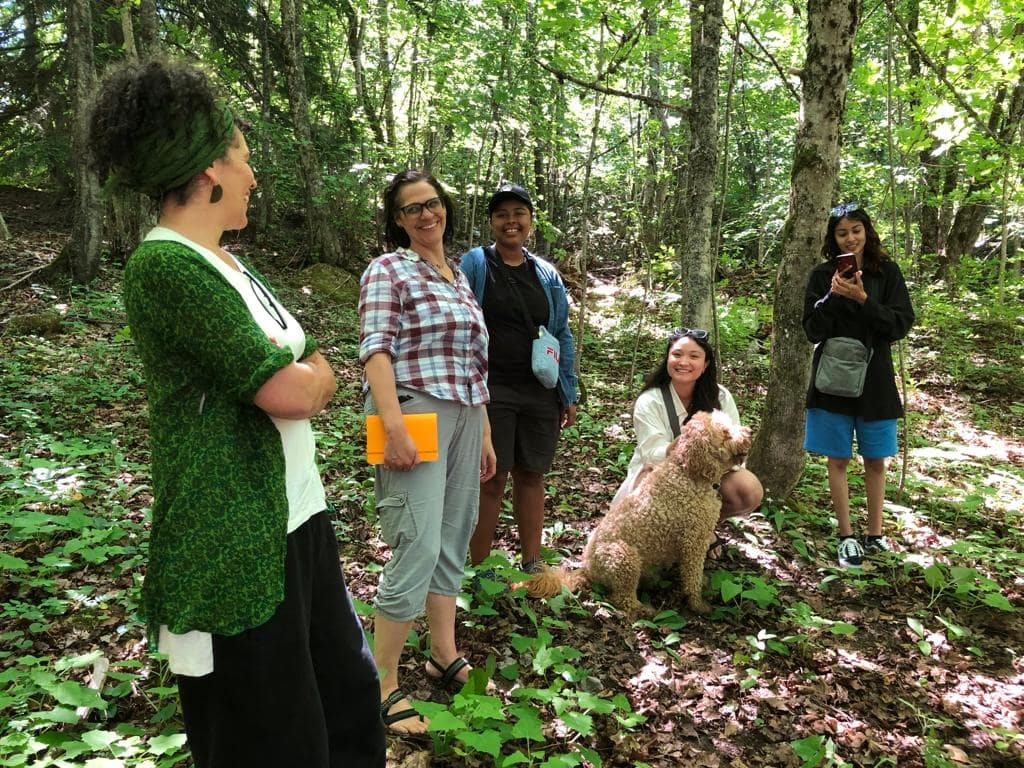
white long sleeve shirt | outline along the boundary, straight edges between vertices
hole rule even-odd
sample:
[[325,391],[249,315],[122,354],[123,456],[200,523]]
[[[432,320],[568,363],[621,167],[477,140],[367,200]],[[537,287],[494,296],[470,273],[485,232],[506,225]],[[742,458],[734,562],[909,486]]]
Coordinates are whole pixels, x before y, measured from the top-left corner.
[[[639,475],[646,465],[656,465],[664,460],[668,448],[674,437],[660,387],[656,387],[643,391],[635,403],[633,416],[637,447],[630,462],[626,477],[612,501],[613,506],[632,491]],[[719,398],[722,411],[728,415],[735,425],[741,422],[734,398],[726,388],[719,384]],[[685,419],[687,413],[674,388],[669,387],[680,426]]]

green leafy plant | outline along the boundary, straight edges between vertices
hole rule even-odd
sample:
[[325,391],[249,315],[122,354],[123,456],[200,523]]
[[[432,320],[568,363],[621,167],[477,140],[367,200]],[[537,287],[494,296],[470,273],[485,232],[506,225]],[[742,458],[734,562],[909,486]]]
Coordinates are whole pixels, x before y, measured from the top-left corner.
[[852,765],[837,755],[835,742],[830,738],[820,735],[816,735],[789,742],[797,756],[801,759],[803,768],[817,768],[823,766],[827,768],[847,768]]
[[983,605],[1009,612],[1017,610],[1002,593],[998,583],[982,574],[975,568],[960,566],[947,566],[937,561],[922,569],[922,574],[925,582],[931,590],[931,599],[928,605],[929,608],[944,597],[969,605]]
[[724,607],[716,608],[716,612],[721,611],[732,613],[740,613],[744,605],[749,602],[756,604],[759,608],[764,609],[779,605],[778,590],[759,576],[721,570],[713,572],[711,579],[711,588],[720,594]]
[[[585,761],[595,766],[603,765],[598,753],[576,742],[577,737],[593,736],[595,727],[594,716],[612,716],[620,730],[631,730],[645,719],[633,712],[626,697],[621,694],[607,698],[574,688],[566,678],[580,678],[581,672],[565,676],[556,676],[548,688],[517,688],[512,692],[513,702],[507,705],[500,697],[487,694],[487,679],[495,673],[495,660],[491,655],[483,668],[474,669],[466,684],[448,706],[431,702],[415,702],[413,707],[430,719],[429,731],[434,737],[435,752],[442,755],[451,754],[462,756],[480,754],[489,756],[495,766],[529,765],[534,766],[579,766]],[[550,744],[551,736],[544,731],[551,718],[546,712],[552,713],[566,733],[566,745]]]

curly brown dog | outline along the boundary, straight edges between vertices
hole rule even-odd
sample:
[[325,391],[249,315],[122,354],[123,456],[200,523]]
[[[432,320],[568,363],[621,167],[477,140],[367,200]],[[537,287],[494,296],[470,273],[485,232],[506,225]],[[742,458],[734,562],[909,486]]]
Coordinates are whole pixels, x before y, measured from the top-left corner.
[[683,427],[680,435],[669,448],[665,460],[641,478],[635,490],[610,510],[593,531],[584,552],[582,570],[570,573],[563,569],[542,571],[526,583],[528,593],[535,597],[550,597],[558,593],[563,585],[573,589],[586,581],[610,587],[612,603],[630,615],[643,609],[637,597],[637,586],[644,571],[652,566],[679,563],[681,593],[695,612],[706,613],[711,607],[700,597],[704,562],[720,512],[721,500],[717,492],[718,481],[731,467],[743,462],[750,445],[750,429],[733,425],[726,414],[697,412]]

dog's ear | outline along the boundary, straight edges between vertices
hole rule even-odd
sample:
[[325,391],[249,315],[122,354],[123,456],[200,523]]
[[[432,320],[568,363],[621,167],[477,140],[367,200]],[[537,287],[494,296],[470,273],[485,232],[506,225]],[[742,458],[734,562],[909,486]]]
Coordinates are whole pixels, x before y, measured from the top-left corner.
[[745,426],[731,425],[728,430],[728,436],[725,442],[725,447],[733,457],[745,457],[749,451],[751,443],[751,432],[750,428]]
[[672,448],[672,453],[683,466],[686,474],[695,479],[703,479],[713,483],[721,476],[721,452],[724,445],[724,434],[721,427],[715,423],[712,413],[698,412],[684,426],[680,436]]

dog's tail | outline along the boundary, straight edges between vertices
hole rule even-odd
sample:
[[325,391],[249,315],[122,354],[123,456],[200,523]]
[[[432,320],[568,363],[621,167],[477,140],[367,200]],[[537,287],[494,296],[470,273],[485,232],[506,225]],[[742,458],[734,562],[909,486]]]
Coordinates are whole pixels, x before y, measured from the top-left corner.
[[528,594],[535,598],[548,598],[553,597],[560,593],[563,586],[574,592],[588,581],[585,569],[571,571],[565,568],[551,569],[546,567],[544,570],[531,576],[525,583]]

